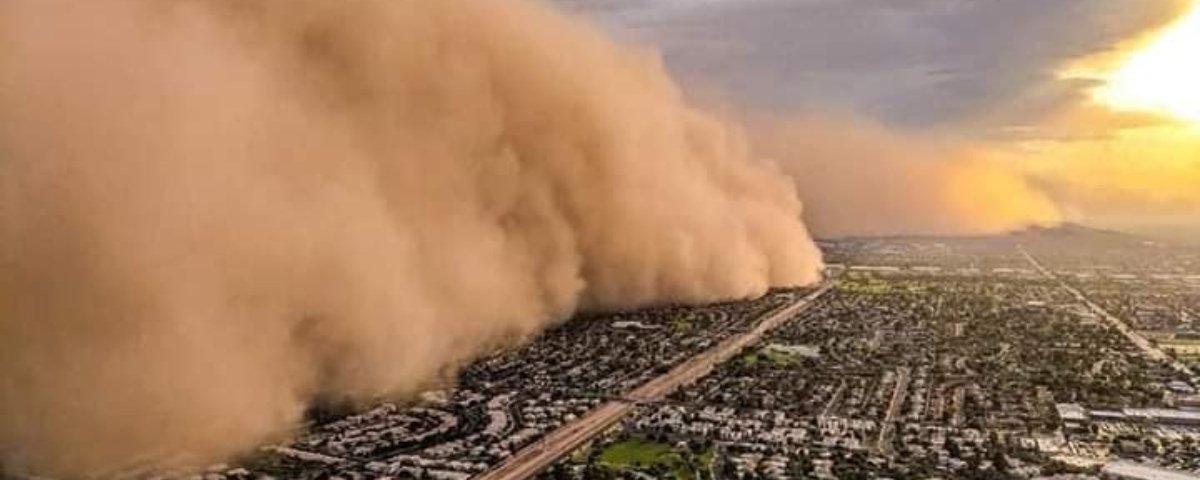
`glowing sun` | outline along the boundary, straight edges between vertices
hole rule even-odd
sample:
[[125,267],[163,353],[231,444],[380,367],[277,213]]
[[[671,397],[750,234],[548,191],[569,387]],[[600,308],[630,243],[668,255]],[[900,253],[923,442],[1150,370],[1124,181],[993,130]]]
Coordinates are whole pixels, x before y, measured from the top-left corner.
[[1106,84],[1095,92],[1097,99],[1115,109],[1160,112],[1192,122],[1200,122],[1200,2],[1140,51],[1135,52],[1115,71],[1108,76]]

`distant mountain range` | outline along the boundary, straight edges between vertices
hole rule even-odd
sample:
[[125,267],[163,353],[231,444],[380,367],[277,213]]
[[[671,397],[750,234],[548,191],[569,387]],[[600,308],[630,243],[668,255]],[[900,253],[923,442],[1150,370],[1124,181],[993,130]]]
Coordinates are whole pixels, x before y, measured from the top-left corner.
[[[1082,242],[1092,245],[1126,246],[1155,244],[1170,245],[1186,245],[1191,246],[1200,245],[1200,230],[1194,235],[1186,229],[1148,232],[1136,231],[1122,231],[1095,227],[1071,222],[1067,222],[1054,226],[1034,226],[1005,234],[989,235],[948,236],[944,235],[893,235],[848,237],[843,240],[880,238],[903,239],[962,239],[1011,238],[1019,242],[1053,241],[1062,242]],[[823,241],[838,239],[819,239]]]
[[1105,229],[1098,228],[1070,222],[1068,222],[1053,226],[1046,227],[1040,226],[1033,226],[1010,234],[1014,236],[1068,237],[1088,236],[1089,237],[1098,236],[1129,240],[1140,240],[1134,234]]
[[1032,227],[1010,234],[1016,237],[1024,237],[1032,239],[1085,240],[1090,242],[1125,243],[1145,244],[1149,242],[1179,245],[1200,245],[1200,231],[1193,232],[1185,228],[1167,228],[1148,231],[1137,230],[1123,231],[1093,227],[1070,222],[1051,227]]
[[1020,243],[1034,244],[1039,243],[1069,244],[1084,247],[1124,247],[1145,246],[1151,244],[1160,243],[1156,240],[1129,233],[1092,227],[1076,223],[1067,222],[1056,226],[1048,227],[1036,226],[1010,233],[1008,236]]

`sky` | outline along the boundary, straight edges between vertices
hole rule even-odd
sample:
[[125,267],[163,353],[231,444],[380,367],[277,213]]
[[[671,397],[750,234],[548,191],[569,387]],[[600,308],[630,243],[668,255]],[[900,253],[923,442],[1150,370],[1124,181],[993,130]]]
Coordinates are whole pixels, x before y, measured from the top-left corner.
[[655,48],[671,72],[688,88],[749,110],[783,116],[819,112],[861,118],[907,135],[969,143],[1016,167],[1058,202],[1069,218],[1103,226],[1186,230],[1200,225],[1200,93],[1200,62],[1188,58],[1200,51],[1200,3],[1182,0],[556,0],[566,10],[592,19],[623,41]]

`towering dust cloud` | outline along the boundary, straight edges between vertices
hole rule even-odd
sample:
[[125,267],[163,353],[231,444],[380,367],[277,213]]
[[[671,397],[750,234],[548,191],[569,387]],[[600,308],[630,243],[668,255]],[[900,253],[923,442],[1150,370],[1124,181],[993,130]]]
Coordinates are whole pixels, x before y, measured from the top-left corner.
[[796,117],[784,119],[751,119],[757,150],[772,157],[794,178],[802,199],[806,202],[806,217],[813,232],[822,236],[922,234],[955,235],[997,233],[1037,225],[1051,225],[1062,221],[1059,205],[1008,159],[999,159],[986,149],[943,143],[864,122],[835,118]]
[[68,475],[153,459],[215,460],[288,432],[307,401],[317,394],[359,399],[410,393],[487,348],[520,338],[575,309],[754,296],[773,285],[803,284],[817,279],[821,259],[799,219],[801,207],[790,180],[752,155],[740,131],[687,106],[655,58],[615,47],[597,33],[530,1],[452,0],[423,1],[7,0],[0,4],[0,462],[16,469]]

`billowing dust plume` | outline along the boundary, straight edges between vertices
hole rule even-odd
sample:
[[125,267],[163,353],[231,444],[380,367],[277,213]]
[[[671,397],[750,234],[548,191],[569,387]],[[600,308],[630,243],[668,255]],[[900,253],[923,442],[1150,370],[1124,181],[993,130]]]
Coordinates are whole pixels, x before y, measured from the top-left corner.
[[790,180],[752,155],[740,131],[689,107],[653,56],[616,47],[594,31],[531,1],[267,0],[6,0],[0,4],[0,460],[11,468],[56,474],[91,472],[136,459],[171,458],[184,451],[204,460],[230,455],[294,427],[305,403],[317,394],[362,398],[410,393],[486,348],[523,337],[576,309],[755,296],[772,286],[815,281],[821,260],[799,218],[802,210]]
[[901,133],[867,122],[830,116],[824,117],[762,118],[750,119],[756,150],[775,159],[793,177],[806,207],[804,216],[815,235],[832,237],[860,235],[945,234],[955,235],[996,233],[1037,225],[1048,225],[1061,221],[1060,209],[1018,166],[982,148],[940,142],[919,135]]

